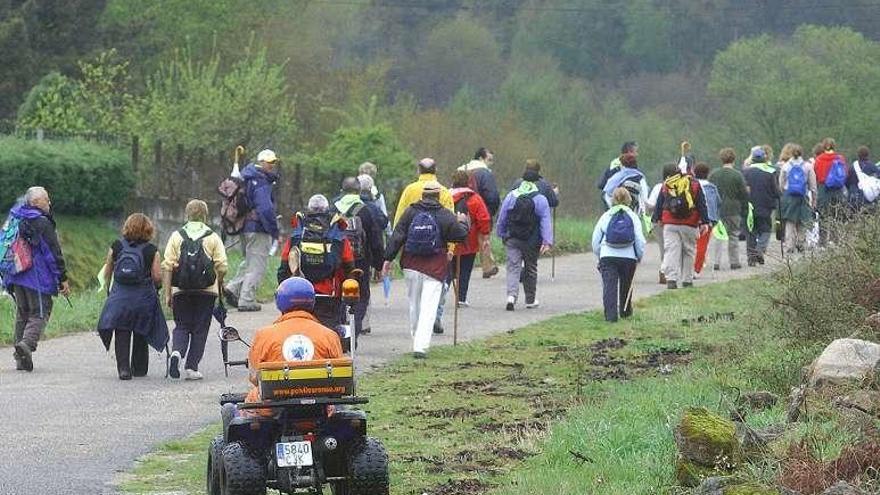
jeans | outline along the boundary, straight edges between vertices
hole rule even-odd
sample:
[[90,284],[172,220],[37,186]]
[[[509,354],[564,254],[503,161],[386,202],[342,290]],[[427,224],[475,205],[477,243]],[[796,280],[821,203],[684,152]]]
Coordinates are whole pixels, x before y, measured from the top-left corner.
[[506,239],[505,244],[507,255],[507,293],[508,297],[518,298],[520,284],[522,284],[525,294],[526,303],[530,304],[535,301],[538,269],[538,260],[540,252],[540,246],[530,246],[525,242],[513,239]]
[[632,315],[632,299],[631,290],[637,263],[635,259],[615,257],[602,257],[598,267],[602,277],[603,289],[603,301],[605,320],[609,322],[618,321],[618,316],[627,317]]
[[16,316],[14,334],[14,344],[23,341],[32,351],[36,350],[38,342],[42,335],[49,321],[54,301],[50,295],[42,294],[29,288],[17,285],[11,285],[12,293],[15,299],[16,311]]
[[211,322],[216,295],[203,293],[179,293],[174,296],[173,303],[173,313],[175,324],[175,328],[172,333],[172,350],[178,352],[181,356],[186,358],[185,369],[196,371],[203,356]]
[[664,248],[665,252],[662,269],[669,282],[684,282],[689,283],[693,282],[697,228],[685,225],[667,224],[664,228]]
[[[458,302],[466,302],[469,287],[469,283],[471,278],[473,269],[475,265],[476,254],[460,255],[460,267],[458,295]],[[456,262],[454,258],[450,265],[450,283],[455,276]]]
[[772,229],[772,218],[755,215],[753,230],[749,231],[747,242],[747,257],[749,261],[756,261],[763,258],[766,253],[770,240]]
[[256,291],[262,281],[266,271],[269,254],[273,240],[269,234],[261,233],[245,233],[244,237],[245,247],[245,257],[239,266],[236,276],[226,285],[226,289],[233,293],[237,298],[240,306],[252,306],[256,304]]
[[404,275],[407,286],[407,292],[409,304],[409,312],[411,336],[413,337],[413,352],[426,352],[429,348],[438,306],[444,283],[420,272],[414,270],[404,269]]

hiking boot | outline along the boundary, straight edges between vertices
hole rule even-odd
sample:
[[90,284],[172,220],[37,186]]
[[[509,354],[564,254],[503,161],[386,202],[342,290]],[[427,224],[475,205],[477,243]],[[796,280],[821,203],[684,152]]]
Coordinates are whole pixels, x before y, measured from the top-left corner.
[[15,350],[13,354],[14,359],[16,364],[16,370],[24,370],[21,358],[17,350]]
[[169,376],[174,379],[180,379],[180,370],[179,368],[181,357],[180,353],[177,350],[171,353],[169,365]]
[[765,261],[764,256],[758,256],[756,262],[760,265],[764,265],[765,263]]
[[29,372],[33,371],[32,351],[26,343],[22,342],[18,342],[14,347],[15,351],[17,351],[21,362],[21,370]]
[[730,269],[731,270],[738,270],[742,269],[742,265],[738,263],[736,264],[731,264]]
[[262,310],[261,305],[254,303],[255,304],[243,305],[238,307],[238,311],[241,312],[258,312]]
[[438,335],[444,333],[444,329],[441,323],[437,322],[435,322],[433,328],[433,333]]
[[426,352],[420,351],[417,351],[413,352],[413,358],[419,360],[423,360],[427,358]]
[[682,285],[683,288],[691,288],[694,286],[693,282],[683,282]]
[[493,268],[488,271],[483,273],[482,277],[485,279],[488,279],[498,274],[499,270],[498,266],[494,266]]
[[506,306],[506,310],[509,311],[514,311],[515,307],[516,298],[513,296],[508,296]]
[[131,370],[122,369],[118,370],[118,376],[120,380],[124,381],[128,381],[132,379],[132,375],[130,371]]
[[659,273],[659,284],[663,285],[667,283],[667,281],[664,273],[662,271],[660,272]]
[[540,302],[536,300],[530,303],[527,302],[525,306],[527,310],[528,309],[532,309],[539,308],[540,306]]
[[678,288],[677,283],[676,281],[667,281],[667,289],[676,289]]
[[224,287],[222,292],[227,305],[231,307],[238,308],[238,298],[233,292],[229,290]]
[[188,381],[195,381],[204,379],[203,374],[196,370],[184,369],[184,379]]
[[720,265],[721,264],[715,264],[713,267],[713,271],[719,271],[721,270]]
[[747,266],[750,267],[755,267],[757,263],[754,259],[749,259],[747,262]]
[[359,331],[359,335],[369,335],[371,332],[371,328],[369,327],[365,327],[367,328],[362,328],[360,332]]

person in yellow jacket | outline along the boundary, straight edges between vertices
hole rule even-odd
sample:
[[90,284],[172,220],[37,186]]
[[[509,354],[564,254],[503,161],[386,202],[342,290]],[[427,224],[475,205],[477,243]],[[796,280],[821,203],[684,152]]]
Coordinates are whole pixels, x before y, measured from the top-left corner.
[[[439,182],[436,173],[436,161],[432,157],[424,158],[418,162],[419,176],[417,180],[406,187],[401,194],[395,214],[394,221],[395,227],[408,207],[422,200],[425,184],[432,182]],[[444,283],[433,330],[435,334],[440,334],[444,331],[441,323],[448,285]],[[444,207],[454,212],[454,203],[452,195],[447,187],[440,185],[439,203]],[[448,248],[448,259],[452,260],[455,247],[455,243],[449,243]]]
[[[436,173],[436,162],[431,158],[424,158],[418,162],[418,168],[419,176],[417,180],[406,187],[402,192],[396,209],[393,223],[396,226],[406,209],[413,204],[422,200],[424,186],[427,182],[432,181],[439,182]],[[450,210],[454,210],[454,203],[450,191],[445,187],[441,186],[440,196],[439,201],[442,206]]]
[[[164,273],[165,301],[173,312],[175,327],[172,334],[172,351],[169,371],[172,378],[180,378],[180,361],[185,357],[185,380],[199,380],[203,376],[197,369],[203,356],[215,302],[228,269],[227,253],[220,236],[207,227],[208,207],[204,201],[193,199],[185,206],[185,214],[187,221],[182,228],[172,233],[166,245],[162,266]],[[205,272],[195,273],[201,265],[193,262],[198,255],[194,248],[200,247],[211,265],[203,264]],[[184,234],[187,238],[188,253],[183,253]],[[215,279],[209,283],[211,269]]]

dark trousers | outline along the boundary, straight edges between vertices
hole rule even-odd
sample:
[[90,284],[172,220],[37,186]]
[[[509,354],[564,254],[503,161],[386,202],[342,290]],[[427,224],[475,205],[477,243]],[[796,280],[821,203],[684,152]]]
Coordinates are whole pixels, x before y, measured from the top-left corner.
[[[466,302],[469,288],[469,284],[477,255],[477,253],[472,254],[460,255],[460,273],[458,302]],[[449,274],[447,282],[451,287],[456,274],[456,259],[455,256],[449,265]]]
[[314,315],[321,324],[337,332],[340,330],[338,328],[342,322],[341,298],[327,297],[318,295],[315,300]]
[[53,306],[53,300],[51,296],[39,293],[29,288],[17,285],[11,285],[16,307],[16,316],[14,334],[14,343],[24,342],[32,352],[36,350],[38,342],[47,326]]
[[766,253],[769,243],[773,225],[772,217],[758,216],[757,213],[754,217],[754,222],[753,229],[749,231],[747,241],[747,256],[749,261],[761,261]]
[[132,376],[139,377],[145,376],[148,372],[149,358],[149,351],[146,338],[136,333],[132,337],[132,332],[127,330],[114,330],[114,337],[115,353],[117,364],[117,370],[120,372],[129,372]]
[[601,274],[603,283],[603,298],[604,312],[606,321],[613,322],[618,321],[618,308],[620,317],[627,317],[632,315],[632,299],[630,292],[636,268],[636,260],[628,258],[610,257],[602,257],[599,263],[599,270]]
[[356,332],[359,333],[363,330],[363,321],[366,315],[370,303],[371,293],[370,281],[371,279],[371,267],[368,266],[360,268],[363,270],[363,274],[358,281],[360,286],[360,299],[354,308],[355,328]]
[[173,313],[175,325],[172,335],[172,351],[177,351],[181,356],[186,358],[185,369],[197,371],[199,364],[203,357],[212,317],[216,296],[203,293],[179,293],[174,296],[173,305]]

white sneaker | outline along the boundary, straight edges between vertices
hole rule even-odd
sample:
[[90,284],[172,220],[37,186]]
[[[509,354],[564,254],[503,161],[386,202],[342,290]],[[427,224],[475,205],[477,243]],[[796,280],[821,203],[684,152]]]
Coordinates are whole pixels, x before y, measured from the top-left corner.
[[199,371],[195,370],[185,369],[185,380],[193,381],[198,380],[202,380],[203,376]]
[[528,309],[534,309],[540,307],[540,302],[537,300],[533,301],[535,302],[530,303],[526,303],[525,306]]
[[466,308],[470,307],[470,304],[466,301],[460,301],[459,303],[458,301],[458,306],[462,308]]

